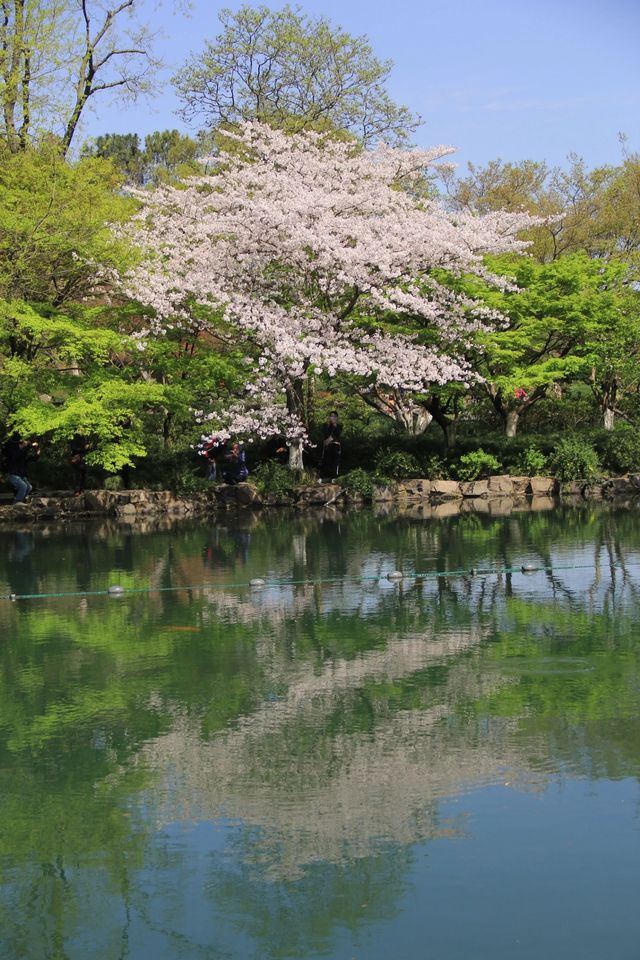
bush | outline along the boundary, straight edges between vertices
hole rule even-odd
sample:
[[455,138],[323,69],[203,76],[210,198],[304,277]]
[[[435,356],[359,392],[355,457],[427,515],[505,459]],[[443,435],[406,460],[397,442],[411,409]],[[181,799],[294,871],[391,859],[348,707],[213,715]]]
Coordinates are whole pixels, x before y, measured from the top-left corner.
[[108,491],[116,492],[123,489],[123,483],[121,475],[111,475],[106,477],[103,483],[103,488]]
[[290,496],[299,484],[295,473],[286,466],[273,460],[258,465],[250,479],[261,493],[274,495],[279,498],[284,498]]
[[384,448],[378,452],[375,458],[375,475],[383,481],[394,480],[403,480],[421,476],[421,471],[417,460],[412,454],[400,451],[393,451],[388,448]]
[[509,473],[515,476],[536,476],[543,475],[547,467],[547,457],[535,446],[530,446],[518,454],[514,462],[509,469]]
[[428,458],[425,463],[423,473],[424,477],[431,480],[439,480],[448,479],[450,475],[449,467],[444,459],[434,455]]
[[374,484],[371,476],[363,468],[355,468],[343,477],[340,482],[342,487],[350,494],[358,495],[367,500],[371,500],[374,492]]
[[499,473],[502,468],[500,461],[492,455],[479,448],[478,450],[471,452],[460,457],[456,470],[458,478],[463,481],[472,481],[493,475]]
[[605,443],[604,450],[605,462],[613,473],[624,474],[640,470],[640,434],[637,429],[626,424],[618,427],[609,435]]
[[587,480],[596,479],[600,472],[600,461],[597,453],[591,444],[579,437],[572,437],[561,440],[554,448],[550,456],[549,461],[551,467],[560,481]]

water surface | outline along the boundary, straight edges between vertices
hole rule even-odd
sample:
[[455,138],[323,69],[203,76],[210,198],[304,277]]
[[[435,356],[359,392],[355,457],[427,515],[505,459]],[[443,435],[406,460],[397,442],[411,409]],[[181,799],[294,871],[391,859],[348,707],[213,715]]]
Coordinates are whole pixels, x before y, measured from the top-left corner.
[[[203,958],[441,958],[561,958],[635,960],[639,957],[640,811],[640,525],[634,511],[587,507],[498,518],[470,515],[425,521],[392,516],[279,513],[145,531],[107,523],[0,531],[0,595],[41,595],[0,604],[0,958],[199,960]],[[115,583],[128,591],[119,600],[99,593]],[[385,579],[395,569],[406,575],[400,584]]]

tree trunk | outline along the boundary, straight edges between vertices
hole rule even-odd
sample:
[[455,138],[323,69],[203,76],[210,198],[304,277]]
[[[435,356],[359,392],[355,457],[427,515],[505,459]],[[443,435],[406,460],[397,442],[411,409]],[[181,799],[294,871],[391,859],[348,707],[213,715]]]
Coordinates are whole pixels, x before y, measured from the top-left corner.
[[393,417],[400,426],[411,436],[418,436],[424,433],[433,420],[433,416],[424,407],[418,406],[411,406],[403,407],[396,405],[393,412]]
[[293,440],[288,443],[289,459],[288,463],[289,469],[297,471],[303,471],[303,440]]
[[605,431],[610,431],[614,430],[615,418],[615,410],[609,407],[604,407],[603,414],[603,423]]
[[515,438],[517,431],[520,411],[516,410],[506,410],[504,415],[505,431],[505,436],[508,438]]

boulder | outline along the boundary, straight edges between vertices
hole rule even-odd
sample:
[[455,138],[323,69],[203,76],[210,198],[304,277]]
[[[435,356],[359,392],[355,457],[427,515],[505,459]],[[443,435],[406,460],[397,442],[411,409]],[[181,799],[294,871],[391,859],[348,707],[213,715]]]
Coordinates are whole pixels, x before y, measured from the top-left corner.
[[556,491],[557,484],[554,478],[536,476],[538,477],[531,477],[529,481],[529,493],[533,496],[552,496]]
[[526,496],[530,491],[530,478],[527,476],[514,476],[510,477],[513,487],[513,491],[516,496]]
[[514,492],[514,482],[512,477],[507,475],[497,475],[489,478],[488,483],[489,497],[502,496],[511,496]]
[[396,496],[400,499],[428,499],[430,495],[432,487],[432,482],[427,479],[418,478],[404,481],[398,483],[396,489]]
[[462,493],[460,485],[457,481],[445,480],[437,480],[431,482],[431,499],[436,502],[447,500],[462,498]]
[[480,480],[461,482],[460,485],[462,496],[466,498],[476,498],[487,497],[489,493],[489,481],[485,479],[484,480]]
[[253,506],[262,506],[262,501],[256,488],[252,485],[248,483],[241,483],[233,485],[224,484],[216,487],[215,492],[218,501],[226,506],[236,506],[240,507]]
[[396,497],[396,493],[395,489],[389,486],[376,486],[373,493],[372,500],[375,503],[392,502]]
[[303,487],[297,493],[296,505],[299,507],[325,505],[336,501],[344,495],[343,488],[337,484],[319,484],[316,486]]

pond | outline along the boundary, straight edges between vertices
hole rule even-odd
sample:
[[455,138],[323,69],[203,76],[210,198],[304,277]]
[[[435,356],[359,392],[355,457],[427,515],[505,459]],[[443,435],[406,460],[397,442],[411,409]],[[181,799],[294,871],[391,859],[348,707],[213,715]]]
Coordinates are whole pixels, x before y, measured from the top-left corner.
[[[499,517],[467,515],[427,521],[371,512],[243,515],[146,531],[107,523],[0,531],[0,957],[4,960],[189,960],[243,958],[486,960],[561,958],[637,960],[640,929],[640,524],[634,511],[589,506]],[[121,598],[101,593],[114,584],[125,588]]]

